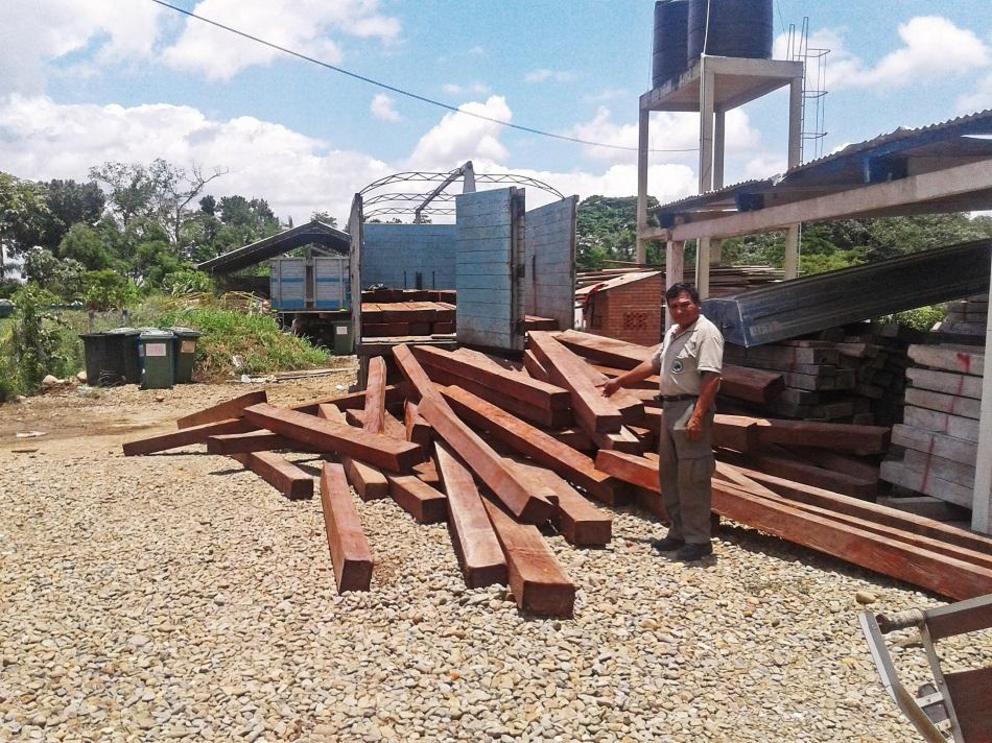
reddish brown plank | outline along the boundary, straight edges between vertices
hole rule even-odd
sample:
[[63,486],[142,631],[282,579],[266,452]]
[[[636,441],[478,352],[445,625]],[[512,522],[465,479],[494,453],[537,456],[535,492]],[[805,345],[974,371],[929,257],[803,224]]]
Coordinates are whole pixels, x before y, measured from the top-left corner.
[[841,472],[837,472],[809,463],[790,455],[783,449],[777,447],[769,451],[753,452],[744,459],[748,459],[752,469],[759,469],[766,473],[851,496],[866,499],[874,499],[878,493],[878,483],[851,476]]
[[389,438],[380,434],[373,434],[344,424],[289,410],[282,409],[266,404],[262,404],[245,409],[245,418],[250,422],[320,451],[346,455],[393,472],[403,472],[417,463],[421,455],[421,449],[412,443]]
[[364,431],[375,434],[381,434],[385,432],[385,393],[387,372],[385,360],[380,356],[369,359],[366,389],[366,396],[364,410]]
[[407,400],[404,404],[404,413],[405,435],[406,439],[421,446],[425,451],[429,451],[433,439],[431,426],[419,415],[416,404]]
[[244,394],[224,402],[180,418],[176,421],[178,429],[184,429],[211,423],[242,417],[242,411],[247,407],[257,404],[267,402],[267,395],[265,390],[261,390]]
[[[372,466],[348,456],[339,456],[340,460],[344,468],[348,481],[362,499],[366,501],[388,498],[389,493],[389,483],[385,476],[380,469]],[[343,411],[332,405],[320,404],[318,408],[318,416],[336,422],[344,422],[351,410]]]
[[626,489],[621,482],[597,470],[591,458],[558,441],[552,436],[507,413],[494,405],[458,387],[448,387],[443,390],[444,396],[456,410],[458,414],[471,425],[487,432],[490,437],[554,471],[585,489],[596,498],[610,505],[621,505],[626,499]]
[[[382,421],[383,425],[382,434],[396,439],[407,440],[405,426],[397,418],[387,411],[383,411]],[[368,430],[365,426],[369,418],[366,410],[362,409],[354,409],[345,411],[346,421],[351,425]]]
[[601,390],[594,385],[587,373],[588,365],[556,340],[547,331],[536,331],[528,334],[529,346],[543,366],[554,383],[569,390],[574,415],[582,427],[590,433],[607,433],[620,431],[623,420],[622,415],[618,408],[602,395]]
[[370,587],[373,565],[371,550],[362,528],[342,466],[335,463],[324,463],[321,479],[321,499],[327,538],[338,591],[367,591]]
[[447,403],[433,397],[426,397],[420,404],[419,411],[435,430],[517,518],[529,523],[543,523],[551,517],[554,509],[550,502],[530,490],[493,449],[466,424],[462,422]]
[[265,451],[251,453],[235,454],[231,456],[282,493],[286,497],[291,500],[313,498],[313,477],[280,455]]
[[[805,511],[783,499],[779,501],[751,493],[736,484],[713,480],[713,509],[720,515],[778,537],[839,558],[846,561],[936,592],[949,598],[961,600],[992,592],[992,570],[937,553],[854,526],[836,519]],[[616,452],[601,451],[597,457],[597,467],[658,493],[659,485],[654,481],[655,465],[650,460]]]
[[438,465],[443,481],[448,500],[448,523],[453,545],[467,586],[471,588],[507,583],[507,564],[498,540],[488,517],[476,484],[469,470],[461,463],[444,443],[436,442],[435,449]]
[[206,439],[208,453],[229,455],[285,449],[300,451],[300,446],[297,442],[266,430],[260,430],[237,434],[226,434],[211,436]]
[[418,346],[413,348],[414,355],[430,374],[430,367],[471,380],[491,388],[501,394],[517,399],[526,404],[548,410],[567,410],[570,406],[569,392],[559,387],[501,367],[493,361],[483,362],[464,354],[458,355],[427,346]]
[[410,475],[404,476],[398,476],[388,475],[390,497],[419,523],[423,524],[440,523],[447,521],[448,509],[447,498],[440,492],[426,483],[418,477]]
[[168,433],[156,435],[125,443],[122,448],[125,456],[144,455],[206,442],[210,436],[225,434],[244,433],[254,430],[258,427],[240,417],[186,428]]
[[516,458],[515,466],[529,472],[551,490],[555,498],[555,513],[551,521],[569,543],[578,546],[604,546],[610,542],[612,530],[612,516],[591,504],[559,475],[545,468]]
[[523,360],[524,366],[528,373],[535,379],[540,380],[545,382],[549,382],[549,376],[547,371],[540,362],[532,350],[528,349],[523,352]]
[[410,386],[409,395],[410,399],[415,402],[421,401],[427,397],[432,397],[441,402],[440,394],[428,375],[407,345],[398,345],[393,350],[393,358]]
[[440,487],[441,479],[434,459],[432,457],[416,465],[413,469],[415,475],[424,482],[433,487]]
[[890,431],[888,427],[794,420],[768,419],[757,419],[759,424],[754,431],[760,444],[779,444],[816,447],[863,454],[874,454],[886,452],[889,445]]
[[507,561],[510,590],[520,610],[536,615],[569,618],[573,615],[576,589],[562,569],[536,527],[516,522],[492,502],[484,500],[484,505]]
[[[291,410],[308,414],[315,415],[320,404],[332,405],[342,410],[351,409],[362,409],[365,405],[365,391],[327,397],[291,406]],[[388,406],[400,404],[404,401],[409,393],[409,386],[405,381],[397,384],[387,385],[385,392],[385,404]]]

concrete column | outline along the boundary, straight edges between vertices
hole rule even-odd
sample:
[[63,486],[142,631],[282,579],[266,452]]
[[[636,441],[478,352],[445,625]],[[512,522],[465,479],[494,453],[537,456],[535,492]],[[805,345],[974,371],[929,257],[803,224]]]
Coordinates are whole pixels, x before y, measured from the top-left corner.
[[799,225],[792,225],[786,230],[784,265],[784,279],[794,279],[798,277],[799,269],[799,255],[798,251],[799,243]]
[[[699,193],[704,194],[714,189],[714,140],[715,136],[714,125],[716,116],[714,108],[715,74],[708,70],[707,59],[704,54],[700,61],[701,66],[700,83],[700,142],[699,165]],[[709,284],[710,252],[710,237],[697,240],[695,283],[701,297],[705,298],[708,294]],[[723,156],[721,151],[719,156],[721,169]]]
[[[666,290],[675,284],[682,282],[684,279],[684,241],[674,241],[668,240],[666,247],[666,267],[665,271],[666,283]],[[671,325],[671,319],[666,310],[665,315],[665,323],[666,331]]]
[[642,108],[639,113],[638,160],[638,180],[637,223],[636,262],[641,264],[646,263],[646,242],[642,237],[647,228],[647,202],[649,151],[649,135],[650,111]]
[[713,179],[713,190],[723,189],[724,183],[725,159],[725,142],[726,138],[725,123],[725,111],[721,110],[717,110],[715,114],[714,133]]
[[979,438],[973,501],[972,529],[987,534],[992,534],[992,302],[989,306],[984,361],[983,391],[980,412]]
[[695,270],[695,284],[701,299],[706,299],[709,294],[709,270],[711,263],[711,238],[701,238],[697,240],[697,250]]
[[802,128],[803,82],[802,78],[793,78],[790,85],[789,128],[788,159],[788,167],[792,168],[800,164],[802,155]]

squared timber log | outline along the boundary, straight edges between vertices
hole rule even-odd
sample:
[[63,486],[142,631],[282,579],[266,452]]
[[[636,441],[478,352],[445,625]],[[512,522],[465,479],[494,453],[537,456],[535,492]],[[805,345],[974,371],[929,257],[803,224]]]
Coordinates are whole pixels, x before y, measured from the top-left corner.
[[122,448],[125,456],[133,456],[149,454],[206,442],[208,438],[214,435],[244,433],[257,429],[259,427],[241,418],[230,419],[194,426],[125,443]]
[[620,505],[627,500],[627,488],[619,481],[597,470],[591,458],[558,441],[551,435],[528,424],[470,393],[457,387],[448,387],[443,390],[444,397],[455,409],[460,417],[474,427],[487,432],[490,437],[555,472],[583,488],[599,500],[610,505]]
[[338,591],[367,591],[370,587],[373,565],[371,550],[365,536],[341,465],[333,463],[324,463],[321,479],[321,499],[327,538]]
[[339,423],[298,412],[279,408],[266,404],[262,404],[245,409],[245,418],[250,422],[287,437],[320,451],[350,456],[393,472],[404,472],[418,462],[421,455],[420,448],[409,442],[392,439],[380,434],[374,434]]
[[242,417],[242,411],[247,407],[257,404],[267,402],[267,393],[263,390],[248,393],[189,415],[180,418],[176,421],[178,429],[184,429],[209,423]]
[[208,437],[206,442],[208,453],[227,455],[242,454],[261,451],[270,451],[282,449],[299,449],[298,443],[274,433],[262,430],[239,434],[223,434]]
[[364,413],[364,431],[375,434],[381,434],[385,432],[385,393],[387,373],[384,357],[378,356],[370,359],[368,367]]
[[604,546],[610,542],[612,530],[612,516],[594,506],[557,474],[543,467],[518,459],[514,462],[517,467],[529,472],[551,490],[556,500],[556,507],[552,522],[569,543],[578,546]]
[[442,523],[447,520],[448,512],[447,498],[440,492],[426,483],[418,477],[412,475],[400,476],[389,475],[388,478],[390,495],[397,504],[411,515],[417,523],[425,524]]
[[563,571],[536,527],[518,523],[489,500],[484,500],[484,505],[507,561],[510,590],[520,610],[536,615],[569,618],[573,616],[576,588]]
[[[380,469],[348,456],[341,455],[339,458],[344,468],[348,481],[363,500],[367,501],[387,498],[389,494],[389,483],[385,476]],[[336,422],[344,422],[351,410],[343,411],[332,405],[320,404],[318,408],[318,416],[325,419]]]
[[466,424],[461,420],[444,400],[432,396],[424,398],[418,410],[434,429],[492,491],[514,516],[528,523],[545,523],[553,514],[554,506],[539,494],[532,492],[516,473],[510,469],[498,454]]
[[313,477],[280,455],[264,451],[251,453],[235,454],[231,456],[282,493],[289,500],[308,499],[313,498]]
[[448,523],[453,545],[467,586],[473,588],[507,583],[507,566],[502,549],[487,515],[482,499],[471,473],[444,443],[436,442],[435,449],[438,465],[448,499]]
[[432,430],[429,424],[419,415],[416,404],[407,400],[404,404],[404,413],[405,435],[406,440],[410,441],[419,445],[423,448],[425,452],[430,450],[430,446],[433,439]]

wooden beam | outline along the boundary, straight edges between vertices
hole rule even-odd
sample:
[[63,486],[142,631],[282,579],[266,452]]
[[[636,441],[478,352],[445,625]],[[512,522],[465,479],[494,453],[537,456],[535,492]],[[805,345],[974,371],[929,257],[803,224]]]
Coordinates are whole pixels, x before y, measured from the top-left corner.
[[[384,410],[381,421],[383,426],[382,434],[391,438],[402,440],[407,440],[405,425],[401,422],[387,410]],[[366,410],[362,409],[345,410],[346,423],[364,429],[369,418]]]
[[[970,598],[992,592],[992,570],[957,559],[915,547],[905,542],[854,527],[850,524],[809,512],[783,501],[776,501],[751,493],[746,489],[732,483],[713,480],[713,509],[720,515],[772,535],[833,556],[854,564],[927,589],[956,600]],[[597,466],[615,475],[630,479],[638,484],[649,483],[654,466],[649,460],[615,452],[601,451],[597,458]]]
[[257,429],[257,426],[240,418],[225,420],[198,425],[125,443],[122,448],[125,456],[145,455],[196,444],[206,443],[209,437],[224,434],[244,433]]
[[430,451],[430,446],[433,440],[433,434],[430,425],[419,415],[416,404],[407,400],[404,404],[404,413],[405,435],[406,439],[421,446],[425,452]]
[[370,587],[373,565],[371,550],[365,536],[341,465],[333,463],[324,463],[321,477],[321,499],[327,538],[338,591],[367,591]]
[[514,462],[516,467],[528,472],[550,489],[556,500],[555,511],[552,521],[556,528],[569,543],[578,546],[604,546],[610,542],[612,533],[612,517],[604,511],[595,507],[590,503],[560,476],[548,469],[516,458]]
[[[291,410],[312,415],[316,414],[319,405],[323,404],[332,405],[342,410],[353,409],[362,409],[365,405],[365,391],[332,396],[290,406]],[[385,392],[385,402],[386,406],[401,404],[409,394],[409,385],[405,382],[387,386]]]
[[373,434],[339,423],[294,411],[282,409],[266,404],[261,404],[245,409],[245,418],[251,423],[268,429],[320,451],[350,456],[394,472],[403,472],[421,460],[421,451],[419,447],[409,442],[395,440],[380,434]]
[[292,440],[266,430],[257,430],[246,433],[236,434],[224,434],[208,437],[206,441],[208,452],[214,454],[229,455],[288,449],[297,451],[301,451],[300,445]]
[[[385,476],[380,469],[345,455],[338,455],[350,484],[364,501],[383,499],[389,497],[389,483]],[[347,414],[352,410],[344,411],[332,405],[320,404],[318,408],[318,416],[330,421],[340,423],[346,422]]]
[[438,465],[448,499],[448,523],[453,545],[467,586],[471,588],[507,583],[507,564],[498,540],[486,512],[480,493],[470,472],[444,443],[436,442],[435,449]]
[[394,501],[412,516],[417,523],[426,524],[441,523],[447,521],[448,511],[447,497],[415,475],[400,476],[390,475],[388,479],[389,483],[389,492]]
[[553,515],[554,507],[549,501],[530,490],[522,480],[483,439],[461,420],[444,400],[431,396],[423,398],[418,410],[435,430],[493,492],[496,496],[518,519],[530,523],[544,523]]
[[623,422],[622,414],[614,404],[591,382],[584,368],[587,364],[557,341],[549,331],[535,331],[528,334],[529,348],[534,352],[554,383],[569,390],[574,415],[582,427],[590,433],[610,433],[619,432]]
[[421,402],[423,398],[428,397],[441,401],[440,395],[427,373],[413,354],[409,346],[405,345],[397,345],[393,350],[393,357],[397,365],[409,384],[410,390],[408,397],[414,402]]
[[313,477],[280,455],[265,451],[236,454],[230,455],[235,459],[278,490],[290,500],[309,499],[313,497]]
[[267,402],[267,395],[265,390],[248,393],[180,418],[176,421],[178,429],[184,429],[225,420],[240,418],[244,409],[253,405]]
[[573,616],[576,588],[565,574],[536,527],[529,525],[517,523],[492,502],[484,499],[484,506],[507,560],[510,590],[520,610],[536,615],[569,618]]
[[992,189],[992,171],[987,160],[908,177],[883,183],[859,187],[833,194],[748,212],[740,212],[732,216],[706,221],[684,223],[668,231],[671,239],[681,241],[709,237],[727,238],[759,232],[783,229],[797,223],[863,216],[900,206],[923,203],[932,200]]
[[548,382],[550,378],[546,370],[537,358],[532,350],[528,349],[523,352],[523,360],[524,366],[528,373],[535,379]]
[[374,434],[385,434],[385,393],[387,372],[385,361],[380,355],[369,360],[367,378],[363,428],[366,432]]
[[623,484],[596,469],[591,458],[560,442],[551,435],[509,414],[488,402],[458,387],[448,387],[441,390],[444,397],[454,408],[460,417],[474,427],[485,430],[491,438],[511,448],[521,454],[556,472],[566,479],[582,487],[597,499],[610,505],[619,505],[626,501],[626,489]]

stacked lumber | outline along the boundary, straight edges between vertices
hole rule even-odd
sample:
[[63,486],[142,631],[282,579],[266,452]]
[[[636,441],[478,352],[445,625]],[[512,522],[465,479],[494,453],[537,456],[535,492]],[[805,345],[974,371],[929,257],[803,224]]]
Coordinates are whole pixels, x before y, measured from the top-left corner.
[[[600,386],[610,375],[650,357],[653,349],[574,332],[532,331],[522,364],[464,349],[449,351],[427,346],[396,345],[392,357],[404,380],[401,384],[387,384],[384,359],[370,360],[366,392],[332,397],[284,409],[251,395],[186,418],[188,428],[125,445],[126,453],[136,454],[199,443],[214,451],[244,456],[265,453],[258,471],[284,493],[298,494],[296,479],[279,473],[282,451],[319,453],[326,461],[319,484],[328,544],[338,590],[369,590],[374,585],[374,548],[390,534],[364,532],[361,522],[362,500],[381,499],[395,503],[397,516],[425,525],[446,523],[452,546],[452,558],[470,587],[504,583],[521,611],[542,616],[571,617],[582,577],[566,573],[555,554],[562,545],[548,540],[554,533],[575,548],[608,544],[613,534],[610,508],[636,502],[661,520],[666,517],[658,492],[657,438],[665,412],[655,404],[653,389],[627,390],[605,399]],[[715,421],[719,476],[713,509],[733,521],[958,599],[992,591],[992,542],[954,527],[863,500],[871,495],[857,457],[876,456],[887,447],[888,428],[722,415]],[[736,378],[740,398],[765,399],[773,372],[747,370]]]
[[784,389],[775,399],[751,411],[774,416],[816,421],[850,422],[858,424],[891,425],[900,419],[904,371],[908,364],[906,331],[897,326],[864,323],[844,328],[833,328],[808,338],[795,339],[749,348],[726,344],[725,360],[742,366],[779,372],[783,375]]
[[379,289],[362,290],[361,297],[363,302],[385,303],[406,302],[441,302],[455,304],[457,295],[455,290],[392,289],[387,288],[377,288]]
[[892,440],[896,446],[882,465],[882,479],[899,487],[967,508],[972,508],[975,469],[978,453],[978,439],[984,357],[984,347],[959,345],[910,345],[908,354],[914,365],[906,370],[905,410],[903,423],[894,426]]
[[416,301],[378,302],[362,301],[362,336],[370,338],[443,335],[454,333],[456,311],[454,303],[435,301]]
[[989,294],[981,294],[969,297],[965,299],[947,304],[945,318],[934,327],[934,332],[944,339],[951,342],[972,343],[984,345],[988,326],[988,312]]
[[[711,296],[725,296],[739,293],[783,279],[782,270],[765,266],[711,266],[710,273]],[[641,273],[654,270],[664,274],[664,266],[631,265],[625,267],[609,268],[578,272],[576,278],[576,287],[580,289],[610,281],[630,273]],[[694,266],[691,261],[684,268],[687,276],[694,275]]]

